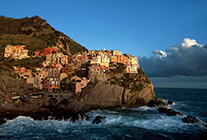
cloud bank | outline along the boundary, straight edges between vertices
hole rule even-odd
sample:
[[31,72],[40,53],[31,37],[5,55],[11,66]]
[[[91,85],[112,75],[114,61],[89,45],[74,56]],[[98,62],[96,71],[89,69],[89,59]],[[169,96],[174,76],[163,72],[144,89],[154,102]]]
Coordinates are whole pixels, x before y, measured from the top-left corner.
[[144,57],[139,57],[140,66],[144,69],[145,73],[150,77],[172,77],[176,76],[180,77],[185,76],[206,76],[207,74],[207,45],[198,44],[194,39],[185,38],[181,44],[180,45],[171,47],[164,51],[160,50],[155,50],[151,53],[153,54],[150,58]]

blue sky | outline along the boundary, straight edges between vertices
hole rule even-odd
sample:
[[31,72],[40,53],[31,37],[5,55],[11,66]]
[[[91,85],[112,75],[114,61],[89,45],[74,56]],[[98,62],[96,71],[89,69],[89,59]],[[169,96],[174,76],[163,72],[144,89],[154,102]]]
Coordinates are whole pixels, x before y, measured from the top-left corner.
[[146,57],[151,57],[154,50],[165,50],[173,46],[178,45],[186,38],[195,39],[200,44],[207,44],[207,0],[130,0],[63,0],[59,1],[55,0],[12,0],[0,0],[0,14],[7,17],[22,18],[27,16],[29,17],[37,15],[44,19],[56,29],[64,33],[76,41],[90,50],[95,49],[117,49],[135,56]]

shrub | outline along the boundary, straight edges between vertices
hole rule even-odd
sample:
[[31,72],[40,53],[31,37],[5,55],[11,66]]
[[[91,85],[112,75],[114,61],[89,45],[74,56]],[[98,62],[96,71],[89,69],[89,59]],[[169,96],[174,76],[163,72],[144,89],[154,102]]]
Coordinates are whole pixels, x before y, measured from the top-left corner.
[[119,63],[118,64],[116,67],[116,69],[110,69],[111,72],[116,73],[123,73],[126,68],[127,67],[123,64]]
[[151,83],[150,79],[147,77],[146,77],[144,81],[146,83]]
[[132,91],[141,91],[142,90],[144,86],[141,84],[137,85],[135,85],[132,87]]
[[145,73],[141,70],[143,69],[138,69],[138,73],[141,75],[145,75]]

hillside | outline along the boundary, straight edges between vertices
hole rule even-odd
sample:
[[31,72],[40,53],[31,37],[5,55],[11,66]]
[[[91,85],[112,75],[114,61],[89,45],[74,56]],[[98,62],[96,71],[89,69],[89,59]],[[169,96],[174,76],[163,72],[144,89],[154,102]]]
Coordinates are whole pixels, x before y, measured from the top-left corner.
[[28,17],[19,19],[10,18],[1,16],[0,19],[0,51],[2,51],[6,45],[10,44],[11,45],[18,45],[22,44],[26,45],[27,49],[31,50],[33,52],[40,49],[48,47],[57,46],[59,50],[67,54],[74,54],[78,52],[85,51],[87,51],[87,49],[76,42],[61,32],[56,30],[51,26],[47,23],[47,21],[43,19],[38,16],[36,16],[29,18]]

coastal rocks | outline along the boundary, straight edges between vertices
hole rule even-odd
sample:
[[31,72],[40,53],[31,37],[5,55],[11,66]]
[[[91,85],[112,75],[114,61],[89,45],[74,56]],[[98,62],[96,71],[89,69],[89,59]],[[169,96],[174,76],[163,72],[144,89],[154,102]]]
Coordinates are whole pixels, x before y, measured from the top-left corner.
[[168,100],[168,104],[172,105],[174,102],[170,100]]
[[[143,89],[139,91],[132,91],[125,87],[119,85],[101,82],[96,83],[90,83],[84,88],[82,93],[77,95],[60,97],[55,94],[43,95],[42,98],[34,99],[28,99],[28,102],[23,104],[15,104],[13,103],[11,107],[5,110],[8,112],[4,118],[14,118],[20,115],[26,116],[30,116],[32,118],[36,120],[46,120],[51,118],[57,120],[68,120],[74,122],[81,119],[89,120],[91,119],[84,114],[93,109],[107,109],[123,107],[138,107],[146,105],[151,100],[156,100],[156,104],[162,104],[162,99],[156,99],[152,84],[147,83],[143,85]],[[93,121],[94,125],[100,123],[105,117],[96,117]],[[18,105],[18,107],[15,106]],[[1,112],[0,115],[1,118]]]
[[183,118],[182,121],[185,123],[198,123],[199,121],[197,118],[189,115],[188,116]]
[[102,118],[103,119],[107,118],[104,116],[96,116],[92,123],[94,124],[98,124],[102,122]]
[[6,121],[4,119],[0,118],[0,125],[5,123]]
[[85,120],[90,121],[90,117],[86,115],[85,116]]
[[165,104],[163,100],[161,99],[157,99],[157,98],[154,100],[150,100],[147,105],[148,107],[152,107],[165,106]]
[[176,115],[182,116],[183,114],[172,109],[167,108],[163,107],[159,107],[158,110],[160,113],[164,113],[168,116],[178,116]]
[[164,100],[157,98],[153,100],[151,100],[149,101],[147,105],[147,106],[152,107],[163,107],[168,105],[172,105],[174,102],[170,100],[168,100],[167,105],[164,101]]
[[49,104],[50,106],[54,106],[57,105],[58,101],[56,98],[50,98],[49,100]]

